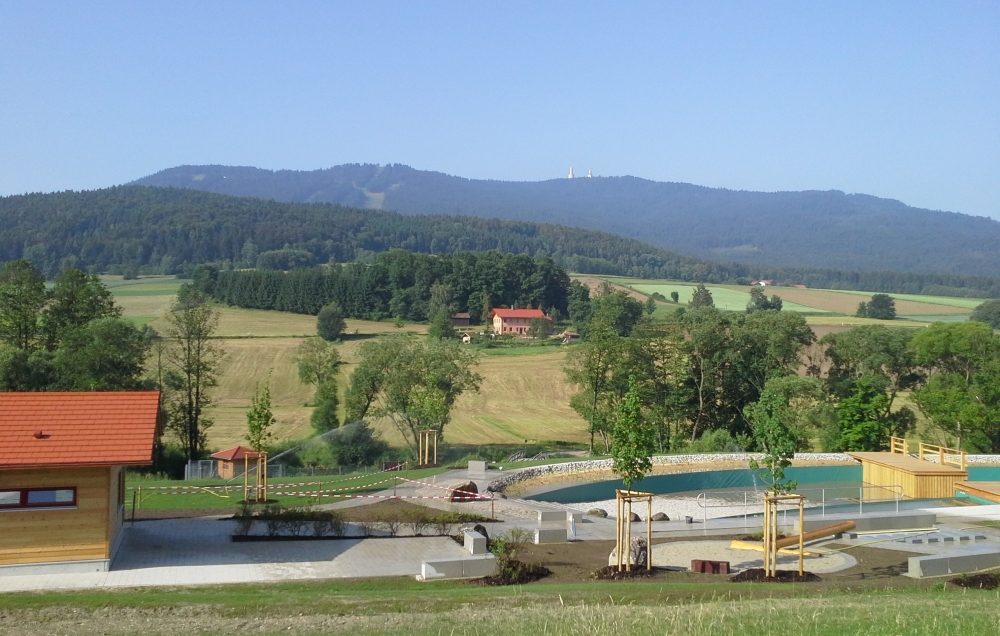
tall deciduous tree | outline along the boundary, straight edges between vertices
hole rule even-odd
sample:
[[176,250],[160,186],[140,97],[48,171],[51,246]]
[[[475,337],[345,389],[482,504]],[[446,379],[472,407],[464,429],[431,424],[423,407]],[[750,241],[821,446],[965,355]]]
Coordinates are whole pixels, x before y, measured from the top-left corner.
[[616,368],[620,365],[623,345],[621,336],[608,324],[600,320],[593,320],[588,328],[588,340],[572,348],[567,355],[566,375],[570,382],[580,387],[580,391],[571,398],[570,405],[589,423],[590,443],[590,452],[594,451],[594,434],[600,434],[605,444],[606,451],[610,449],[610,414],[606,407]]
[[699,283],[696,287],[692,295],[692,298],[688,305],[692,308],[701,308],[714,307],[714,300],[710,291],[706,288],[704,284]]
[[870,388],[885,392],[886,400],[877,402],[883,405],[882,409],[875,413],[876,418],[892,435],[903,437],[915,427],[916,416],[909,407],[895,408],[896,399],[900,392],[913,390],[924,381],[925,376],[910,346],[915,330],[903,328],[890,328],[880,325],[866,325],[856,327],[846,332],[827,334],[820,342],[829,365],[826,382],[828,391],[835,397],[847,398],[855,392],[856,382],[863,379]]
[[60,390],[81,391],[133,390],[145,388],[149,381],[144,380],[145,362],[151,346],[151,335],[146,328],[136,328],[130,321],[116,317],[107,317],[93,320],[73,330],[63,330],[61,347],[53,355],[53,362],[58,378],[53,388]]
[[915,336],[911,344],[918,361],[931,371],[927,383],[913,392],[914,400],[920,409],[945,436],[947,444],[985,453],[1000,453],[1000,339],[985,323],[969,321],[962,323],[935,323]]
[[0,273],[0,338],[15,347],[24,351],[32,351],[39,345],[40,323],[39,318],[46,303],[47,296],[42,275],[27,261],[22,259],[6,263]]
[[896,311],[894,299],[890,296],[886,294],[874,294],[868,303],[860,302],[856,315],[860,317],[864,317],[883,320],[894,320],[896,316]]
[[988,300],[977,306],[969,316],[969,320],[982,322],[994,329],[1000,329],[1000,300],[995,299]]
[[70,268],[63,271],[55,280],[50,295],[50,302],[41,318],[46,347],[51,350],[56,349],[65,334],[80,328],[95,319],[121,316],[121,308],[115,305],[113,296],[94,274],[88,275],[78,270]]
[[322,339],[330,342],[338,340],[343,332],[346,328],[346,324],[343,311],[337,303],[331,303],[324,306],[320,311],[317,318],[317,332]]
[[336,379],[339,372],[338,367],[341,361],[339,353],[335,345],[320,338],[307,338],[302,341],[296,352],[296,359],[300,381],[317,387],[322,384]]
[[482,378],[471,369],[478,363],[478,355],[456,344],[447,342],[422,343],[407,335],[397,335],[366,342],[358,349],[361,360],[351,376],[351,383],[346,396],[349,419],[386,418],[392,422],[408,445],[416,452],[419,430],[437,429],[439,437],[450,420],[450,411],[456,399],[466,391],[477,391]]
[[168,375],[168,381],[174,389],[172,402],[168,405],[169,413],[169,426],[178,436],[189,460],[198,458],[205,446],[207,429],[213,424],[204,415],[204,411],[212,402],[208,391],[217,384],[218,370],[224,351],[211,339],[219,323],[219,313],[209,304],[207,296],[184,284],[178,293],[176,301],[166,316],[166,335],[173,343],[165,355],[172,370]]

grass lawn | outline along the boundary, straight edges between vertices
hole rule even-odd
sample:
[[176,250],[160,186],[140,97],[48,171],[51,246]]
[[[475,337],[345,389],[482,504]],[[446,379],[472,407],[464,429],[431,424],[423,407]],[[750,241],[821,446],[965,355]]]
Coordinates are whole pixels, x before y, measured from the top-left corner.
[[[242,477],[228,482],[221,480],[194,480],[188,481],[164,480],[143,480],[132,478],[127,480],[127,508],[131,510],[132,494],[141,488],[142,498],[140,509],[239,509],[242,496]],[[268,479],[271,485],[289,484],[288,490],[310,492],[319,489],[342,489],[343,493],[365,493],[392,488],[394,476],[412,479],[421,479],[445,472],[446,468],[441,467],[398,472],[340,475],[286,477]],[[268,496],[281,504],[305,504],[308,498],[289,496]],[[340,498],[323,498],[320,503],[330,503],[340,500]],[[228,485],[228,491],[219,491],[218,487]],[[176,490],[178,486],[188,487],[188,490]],[[204,491],[192,490],[199,487],[207,487]],[[303,483],[314,484],[306,486],[294,486]]]
[[862,581],[842,587],[716,582],[686,582],[681,574],[669,581],[556,583],[506,587],[484,587],[462,582],[419,583],[409,578],[316,581],[195,587],[6,594],[0,601],[0,634],[161,634],[206,633],[305,634],[334,633],[403,635],[474,634],[672,634],[696,636],[771,634],[800,635],[994,634],[1000,627],[1000,595],[995,591],[963,591],[929,583],[886,590]]

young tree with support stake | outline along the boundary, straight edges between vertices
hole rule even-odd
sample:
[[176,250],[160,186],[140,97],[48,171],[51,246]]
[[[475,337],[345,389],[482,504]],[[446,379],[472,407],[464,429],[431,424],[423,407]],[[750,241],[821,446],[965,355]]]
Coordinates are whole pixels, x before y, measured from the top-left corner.
[[[638,498],[647,501],[647,526],[646,553],[647,569],[650,564],[649,528],[652,498],[649,493],[633,493],[632,485],[642,480],[652,468],[651,456],[655,448],[656,439],[655,432],[643,413],[639,384],[632,375],[629,379],[629,390],[618,407],[613,429],[611,451],[613,472],[620,476],[626,488],[624,496],[617,490],[616,497],[618,505],[617,520],[618,528],[616,546],[619,570],[622,569],[624,550],[629,550],[629,557],[624,563],[632,564],[631,517],[633,500]],[[636,550],[636,562],[641,550]]]
[[255,391],[251,401],[251,406],[247,413],[247,424],[248,432],[245,438],[249,445],[256,451],[264,451],[267,443],[273,438],[271,428],[276,422],[271,409],[271,399],[268,381],[262,389],[255,385]]

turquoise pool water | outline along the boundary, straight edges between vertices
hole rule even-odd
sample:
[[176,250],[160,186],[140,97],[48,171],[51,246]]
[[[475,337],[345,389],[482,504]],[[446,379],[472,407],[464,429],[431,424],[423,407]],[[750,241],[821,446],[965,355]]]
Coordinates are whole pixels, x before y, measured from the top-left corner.
[[[634,489],[656,494],[689,493],[695,494],[708,491],[738,491],[741,499],[743,491],[763,490],[763,486],[757,474],[748,469],[736,469],[648,476],[638,484],[633,484]],[[842,491],[837,497],[857,496],[857,488],[862,485],[862,469],[860,465],[834,466],[794,467],[786,470],[787,478],[796,481],[800,490],[824,488]],[[607,480],[550,490],[525,497],[530,500],[569,504],[615,499],[615,489],[625,489],[622,480]],[[969,467],[969,481],[1000,481],[1000,466]],[[890,493],[885,498],[893,498]]]

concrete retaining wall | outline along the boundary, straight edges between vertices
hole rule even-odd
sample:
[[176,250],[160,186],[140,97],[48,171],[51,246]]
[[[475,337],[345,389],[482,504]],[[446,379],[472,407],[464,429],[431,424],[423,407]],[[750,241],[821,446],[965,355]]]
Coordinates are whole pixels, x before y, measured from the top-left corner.
[[563,527],[553,527],[549,528],[539,528],[535,530],[534,544],[563,543],[567,543],[567,528]]
[[[855,513],[844,513],[828,515],[822,517],[806,516],[804,522],[805,530],[810,531],[830,526],[847,521],[854,521],[856,525],[855,531],[896,530],[927,528],[935,526],[936,522],[936,514],[926,512],[902,512],[898,514],[894,513],[880,513],[869,515],[859,515]],[[800,532],[797,517],[793,521],[791,511],[789,517],[791,531],[797,534]]]
[[[612,466],[612,459],[604,459],[561,463],[525,468],[491,481],[486,490],[492,492],[502,492],[506,488],[519,481],[552,474],[571,474],[610,470]],[[765,455],[757,453],[719,453],[711,454],[660,455],[651,457],[652,465],[659,466],[693,464],[709,464],[719,462],[734,462],[747,463],[752,459],[762,460]],[[801,462],[817,461],[830,462],[828,461],[857,462],[854,459],[843,453],[796,453],[794,459]]]
[[495,557],[491,554],[479,556],[473,556],[455,559],[446,559],[422,562],[421,573],[417,578],[422,581],[470,578],[478,578],[492,575],[495,570]]
[[915,578],[972,572],[991,568],[1000,567],[1000,549],[994,548],[971,549],[940,554],[908,558],[908,576]]

